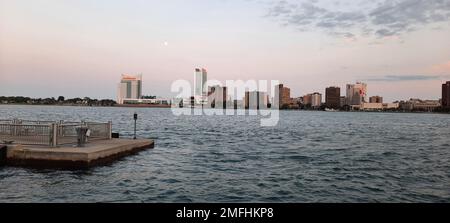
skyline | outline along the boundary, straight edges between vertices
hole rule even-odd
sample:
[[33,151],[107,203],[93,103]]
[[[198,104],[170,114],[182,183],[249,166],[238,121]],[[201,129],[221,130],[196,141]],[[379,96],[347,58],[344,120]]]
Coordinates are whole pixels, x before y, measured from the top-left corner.
[[37,2],[0,0],[0,95],[10,96],[55,97],[62,94],[67,97],[86,96],[94,98],[116,98],[117,78],[123,73],[143,73],[143,93],[165,97],[174,96],[169,92],[172,82],[179,79],[185,79],[193,83],[193,67],[206,67],[210,76],[218,80],[277,79],[291,88],[293,97],[313,92],[325,93],[325,88],[331,86],[345,88],[346,84],[361,81],[368,83],[368,96],[381,95],[388,101],[403,100],[411,98],[436,99],[441,97],[440,86],[450,79],[450,1],[425,0],[371,1],[243,1],[232,0],[224,1],[176,1],[165,2],[147,1],[45,1]]

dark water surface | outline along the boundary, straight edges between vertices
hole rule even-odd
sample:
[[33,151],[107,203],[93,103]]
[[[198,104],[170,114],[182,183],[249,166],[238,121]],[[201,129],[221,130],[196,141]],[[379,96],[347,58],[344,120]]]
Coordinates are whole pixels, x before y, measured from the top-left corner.
[[132,115],[136,110],[140,116],[138,127],[139,137],[156,139],[156,149],[142,152],[134,156],[127,157],[110,165],[83,171],[38,170],[22,168],[0,167],[0,202],[450,202],[450,116],[439,114],[342,113],[282,111],[279,125],[275,127],[260,127],[260,117],[248,116],[173,116],[170,109],[100,108],[81,107],[11,106],[0,105],[0,119],[13,118],[40,120],[72,120],[113,121],[113,129],[123,136],[132,137]]

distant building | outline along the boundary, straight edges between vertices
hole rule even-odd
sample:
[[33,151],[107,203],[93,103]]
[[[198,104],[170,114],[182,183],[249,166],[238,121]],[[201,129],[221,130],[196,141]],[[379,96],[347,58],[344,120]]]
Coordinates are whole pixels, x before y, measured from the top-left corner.
[[206,86],[207,78],[207,70],[203,68],[196,68],[195,71],[195,87],[194,85],[195,91],[195,96],[198,97],[206,97],[207,95],[208,86]]
[[245,92],[245,96],[244,101],[246,110],[247,109],[263,109],[267,108],[269,103],[268,96],[266,92],[260,92],[258,91],[248,92],[249,91]]
[[369,102],[372,103],[383,103],[383,97],[377,96],[373,96],[369,98]]
[[316,92],[311,95],[311,106],[314,108],[319,108],[322,104],[322,94]]
[[119,85],[118,88],[117,103],[119,104],[123,104],[124,100],[137,99],[141,99],[142,93],[142,75],[133,76],[131,75],[127,75],[123,74]]
[[348,84],[346,89],[347,103],[349,105],[356,105],[356,106],[360,105],[365,102],[366,102],[367,90],[367,84],[359,82],[355,83],[357,84]]
[[215,86],[208,88],[208,102],[212,108],[224,108],[224,110],[227,106],[227,87]]
[[437,108],[441,106],[441,103],[437,100],[427,100],[415,99],[411,99],[408,101],[401,101],[400,104],[400,109],[407,111],[428,111],[430,112]]
[[327,89],[326,87],[325,101],[326,107],[329,108],[337,109],[341,107],[340,95],[341,91],[339,87],[328,87]]
[[290,106],[292,102],[290,94],[290,89],[286,87],[282,84],[275,86],[275,94],[274,98],[273,105],[275,108],[281,108]]
[[156,107],[159,106],[168,106],[172,104],[172,100],[170,99],[165,99],[159,98],[157,99],[123,99],[121,106],[122,105],[127,105],[146,106],[151,106],[151,105]]
[[312,104],[312,94],[308,94],[304,96],[303,99],[303,104],[306,106],[311,106]]
[[449,108],[450,108],[450,81],[447,81],[446,83],[442,85],[442,107]]
[[398,109],[399,107],[399,103],[364,103],[360,105],[360,110],[373,111],[378,111],[387,110]]
[[295,106],[298,107],[304,103],[303,97],[296,97],[298,98],[294,98],[292,101]]
[[362,103],[360,107],[360,110],[383,110],[383,104],[381,103]]
[[245,109],[244,101],[240,100],[233,100],[232,105],[234,108],[235,109]]
[[340,106],[341,108],[345,106],[346,104],[347,106],[347,102],[345,101],[347,101],[345,96],[341,96],[340,99]]

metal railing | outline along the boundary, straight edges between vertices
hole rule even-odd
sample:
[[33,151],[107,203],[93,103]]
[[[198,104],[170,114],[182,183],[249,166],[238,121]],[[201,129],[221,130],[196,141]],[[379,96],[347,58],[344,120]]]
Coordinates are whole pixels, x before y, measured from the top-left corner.
[[13,122],[13,120],[8,120],[0,119],[0,124],[9,124]]
[[66,122],[62,121],[58,122],[44,121],[34,121],[13,119],[15,120],[0,120],[0,142],[4,141],[16,144],[31,145],[39,145],[55,147],[59,145],[72,144],[76,144],[78,139],[77,128],[86,127],[90,130],[90,135],[89,140],[104,140],[111,139],[112,126],[111,122],[106,123],[84,122]]
[[0,123],[0,141],[7,141],[19,144],[30,145],[52,145],[52,138],[50,137],[52,132],[52,125],[35,125],[13,124],[8,124]]
[[111,137],[112,127],[111,122],[107,123],[98,123],[88,122],[87,121],[86,126],[90,131],[90,134],[89,139],[94,140],[98,140],[111,139]]

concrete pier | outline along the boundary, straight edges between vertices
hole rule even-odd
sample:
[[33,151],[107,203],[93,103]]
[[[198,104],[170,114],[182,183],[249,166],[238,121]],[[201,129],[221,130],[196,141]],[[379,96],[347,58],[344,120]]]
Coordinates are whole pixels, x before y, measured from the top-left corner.
[[154,148],[154,140],[111,139],[113,140],[102,140],[90,142],[84,147],[63,146],[55,148],[32,146],[12,145],[8,145],[7,150],[6,165],[42,168],[80,169],[82,169],[110,163],[125,156],[133,154],[146,149]]

